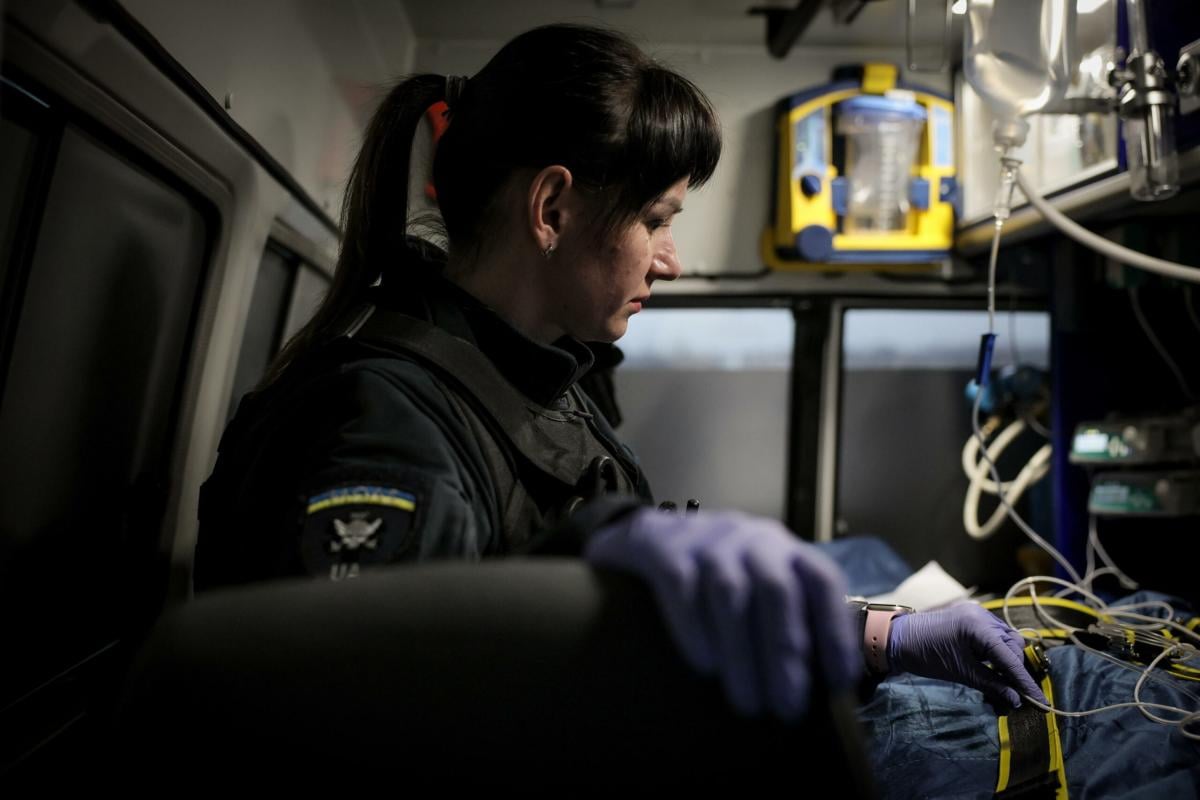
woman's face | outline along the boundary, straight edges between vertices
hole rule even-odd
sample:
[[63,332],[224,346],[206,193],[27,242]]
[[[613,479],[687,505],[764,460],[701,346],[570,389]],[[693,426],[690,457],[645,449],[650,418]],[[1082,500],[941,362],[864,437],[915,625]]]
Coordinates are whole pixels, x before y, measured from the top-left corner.
[[559,255],[564,268],[558,273],[562,280],[556,293],[561,311],[560,326],[570,335],[584,341],[614,342],[625,334],[630,317],[638,312],[651,293],[651,287],[655,280],[673,280],[681,274],[682,267],[676,251],[671,228],[672,220],[681,210],[688,183],[685,177],[664,192],[643,215],[598,247],[592,243],[577,245],[577,252],[564,252]]

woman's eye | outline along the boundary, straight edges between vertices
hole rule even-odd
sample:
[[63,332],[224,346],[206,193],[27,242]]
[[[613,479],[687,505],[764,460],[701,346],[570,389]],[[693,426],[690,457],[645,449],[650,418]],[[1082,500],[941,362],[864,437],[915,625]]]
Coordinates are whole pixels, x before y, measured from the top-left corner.
[[668,225],[669,221],[663,218],[648,219],[646,223],[648,228],[653,231]]

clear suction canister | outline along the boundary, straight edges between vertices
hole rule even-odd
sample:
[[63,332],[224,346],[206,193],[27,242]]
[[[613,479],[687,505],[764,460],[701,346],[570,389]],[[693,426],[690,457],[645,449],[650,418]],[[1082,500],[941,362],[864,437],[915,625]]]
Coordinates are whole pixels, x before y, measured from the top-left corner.
[[856,233],[890,233],[907,229],[909,207],[908,188],[925,123],[926,111],[915,101],[883,96],[863,95],[837,104],[837,132],[847,138],[845,173],[849,184],[846,221],[846,231]]

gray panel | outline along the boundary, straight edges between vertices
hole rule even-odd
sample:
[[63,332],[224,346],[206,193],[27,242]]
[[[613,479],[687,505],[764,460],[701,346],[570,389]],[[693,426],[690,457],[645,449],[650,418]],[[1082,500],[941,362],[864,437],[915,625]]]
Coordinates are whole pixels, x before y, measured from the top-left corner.
[[616,396],[624,420],[618,434],[638,453],[656,497],[682,505],[690,498],[698,498],[705,508],[736,508],[778,519],[784,518],[791,366],[796,325],[790,308],[692,308],[647,310],[631,321],[629,332],[619,343],[627,358],[615,372]]
[[789,370],[642,370],[619,368],[616,372],[617,398],[624,420],[619,432],[623,440],[637,452],[658,501],[671,500],[681,505],[689,498],[698,498],[705,508],[736,508],[782,520],[786,477],[790,382]]
[[5,668],[24,671],[5,690],[21,689],[21,680],[45,676],[115,635],[117,613],[128,598],[131,577],[153,557],[169,477],[166,470],[183,362],[206,245],[206,226],[200,213],[181,194],[123,160],[81,132],[68,127],[64,135],[20,316],[0,413],[0,587],[7,609],[22,609],[8,629],[7,647],[25,652],[19,665],[10,661]]

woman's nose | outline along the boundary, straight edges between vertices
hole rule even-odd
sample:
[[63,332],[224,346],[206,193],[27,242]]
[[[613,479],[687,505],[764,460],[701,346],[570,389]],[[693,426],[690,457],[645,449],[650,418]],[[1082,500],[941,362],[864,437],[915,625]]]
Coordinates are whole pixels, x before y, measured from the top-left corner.
[[656,279],[673,280],[677,278],[682,274],[683,268],[674,244],[671,242],[665,246],[658,249],[653,258],[652,274]]

